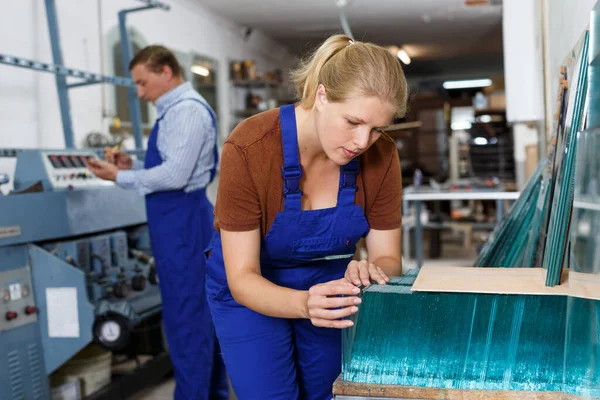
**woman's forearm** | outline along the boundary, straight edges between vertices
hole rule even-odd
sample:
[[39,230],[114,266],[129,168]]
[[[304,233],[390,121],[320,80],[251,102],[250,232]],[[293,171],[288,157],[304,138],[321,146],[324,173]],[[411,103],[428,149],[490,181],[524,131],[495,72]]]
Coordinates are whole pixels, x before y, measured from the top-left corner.
[[402,273],[402,264],[401,260],[396,259],[392,257],[381,257],[371,262],[372,262],[377,266],[381,268],[389,277],[396,276],[400,276]]
[[235,300],[242,305],[258,313],[269,316],[279,318],[308,318],[307,303],[308,291],[303,291],[291,289],[276,285],[253,271],[238,272],[235,277],[228,278],[230,290]]

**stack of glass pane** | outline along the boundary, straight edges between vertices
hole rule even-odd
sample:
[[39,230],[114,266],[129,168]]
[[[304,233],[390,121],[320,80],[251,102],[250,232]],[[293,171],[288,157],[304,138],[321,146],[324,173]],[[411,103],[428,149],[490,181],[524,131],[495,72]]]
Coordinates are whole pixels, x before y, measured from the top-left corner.
[[575,395],[600,397],[600,376],[598,368],[600,349],[598,342],[598,302],[560,296],[465,294],[412,292],[410,286],[415,277],[393,279],[388,285],[371,285],[363,291],[361,310],[353,317],[356,325],[344,331],[342,380],[365,383],[453,389],[465,389],[562,392]]
[[546,285],[551,286],[558,284],[567,251],[574,185],[575,163],[577,144],[577,133],[584,125],[586,105],[589,35],[586,31],[572,76],[577,80],[568,89],[563,88],[560,104],[554,144],[551,149],[551,166],[547,160],[542,160],[524,188],[519,198],[513,205],[498,228],[494,231],[475,262],[476,267],[524,267],[543,266],[548,269]]
[[556,182],[553,199],[551,206],[550,217],[543,260],[543,267],[547,269],[546,286],[553,286],[559,284],[565,256],[568,251],[569,231],[573,201],[575,166],[575,160],[577,152],[577,134],[585,125],[585,109],[587,94],[588,49],[589,35],[586,33],[579,61],[579,67],[574,77],[577,81],[575,87],[570,88],[570,96],[574,101],[569,101],[569,111],[566,118],[564,145],[564,153],[558,151],[563,148],[557,146],[557,157],[554,166],[556,173]]
[[475,267],[531,267],[532,260],[526,260],[527,244],[531,241],[529,237],[530,231],[539,232],[539,228],[534,230],[533,222],[539,198],[542,191],[543,179],[543,173],[546,169],[547,160],[542,160],[528,181],[519,198],[511,207],[501,224],[494,231],[484,246],[475,262]]
[[[360,310],[353,318],[355,325],[343,332],[342,381],[437,388],[530,391],[549,391],[600,398],[600,301],[553,295],[512,295],[412,292],[411,287],[419,271],[411,271],[406,276],[394,279],[387,285],[372,285],[363,290]],[[600,273],[600,73],[594,73],[600,47],[600,15],[594,10],[591,39],[587,32],[573,58],[574,66],[563,71],[569,74],[569,86],[563,88],[553,144],[548,160],[541,163],[501,224],[493,234],[476,261],[476,267],[544,267],[548,269],[546,285],[552,286],[559,283],[562,267],[590,275],[590,280],[597,280]]]

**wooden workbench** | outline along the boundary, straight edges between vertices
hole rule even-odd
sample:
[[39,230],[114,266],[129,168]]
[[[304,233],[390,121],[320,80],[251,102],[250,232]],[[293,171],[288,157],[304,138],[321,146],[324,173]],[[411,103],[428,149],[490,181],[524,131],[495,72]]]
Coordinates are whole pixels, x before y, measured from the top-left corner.
[[366,384],[342,381],[339,377],[334,383],[333,388],[333,392],[336,398],[352,398],[415,399],[446,400],[583,400],[588,398],[555,392],[499,391],[447,389],[388,385]]

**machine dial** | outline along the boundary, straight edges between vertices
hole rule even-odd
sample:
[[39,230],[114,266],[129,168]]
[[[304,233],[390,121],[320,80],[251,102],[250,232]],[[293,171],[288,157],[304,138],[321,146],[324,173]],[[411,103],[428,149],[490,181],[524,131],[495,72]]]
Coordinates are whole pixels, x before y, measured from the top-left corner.
[[98,317],[94,323],[93,332],[97,343],[105,349],[109,351],[119,350],[126,346],[129,341],[130,333],[127,319],[119,314],[111,312]]
[[116,342],[121,335],[121,329],[119,324],[114,321],[109,320],[103,323],[100,330],[101,339],[106,342]]

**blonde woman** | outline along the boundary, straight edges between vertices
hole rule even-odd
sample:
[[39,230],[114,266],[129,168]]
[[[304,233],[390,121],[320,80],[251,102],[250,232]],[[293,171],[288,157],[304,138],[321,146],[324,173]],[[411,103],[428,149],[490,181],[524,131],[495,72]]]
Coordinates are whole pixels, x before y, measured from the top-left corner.
[[[224,144],[215,214],[215,234],[207,251],[207,294],[222,352],[235,392],[240,400],[331,399],[333,383],[341,369],[341,329],[351,326],[351,321],[343,318],[357,312],[360,303],[358,286],[375,281],[382,285],[401,272],[400,232],[401,222],[401,171],[395,143],[381,131],[395,118],[406,113],[407,84],[398,59],[377,45],[353,41],[343,34],[328,38],[293,75],[301,102],[262,113],[241,123]],[[352,261],[356,244],[363,236],[368,250],[368,261]]]

